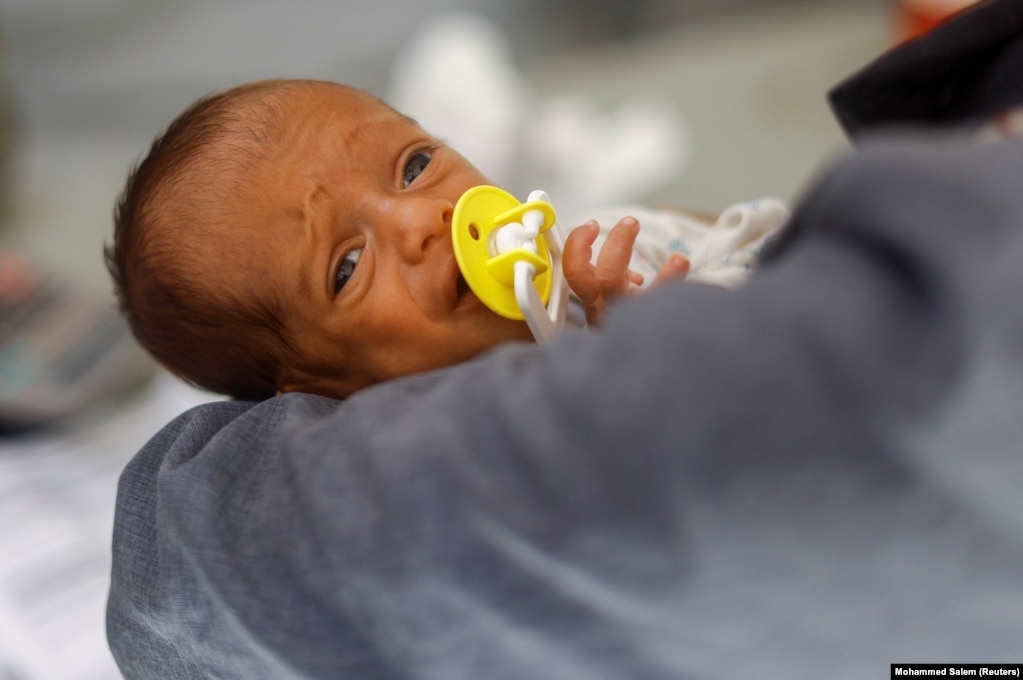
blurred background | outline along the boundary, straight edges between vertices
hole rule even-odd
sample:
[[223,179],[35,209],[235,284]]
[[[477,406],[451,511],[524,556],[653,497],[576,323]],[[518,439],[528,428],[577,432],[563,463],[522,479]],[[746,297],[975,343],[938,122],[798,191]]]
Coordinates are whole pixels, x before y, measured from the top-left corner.
[[[3,196],[0,247],[25,254],[44,278],[88,294],[108,308],[113,304],[100,250],[111,232],[111,209],[129,168],[173,117],[199,95],[254,79],[289,76],[338,80],[367,90],[390,101],[448,140],[521,196],[529,188],[546,188],[557,208],[579,209],[596,200],[631,201],[717,212],[733,202],[768,195],[792,201],[820,166],[847,145],[825,102],[826,90],[890,46],[900,31],[896,6],[887,0],[349,0],[240,0],[155,2],[139,0],[2,0],[0,12],[0,81],[2,85]],[[156,371],[146,382],[74,420],[0,439],[0,680],[118,678],[105,645],[103,622],[114,493],[119,470],[150,435],[189,405],[211,399]]]
[[730,202],[768,194],[790,198],[822,158],[845,143],[824,101],[825,90],[891,42],[891,8],[886,0],[560,0],[448,0],[359,2],[340,0],[228,0],[161,3],[132,0],[3,0],[0,30],[10,143],[8,211],[2,241],[23,247],[61,274],[107,289],[98,250],[110,231],[110,209],[128,168],[178,112],[205,92],[264,77],[297,76],[339,80],[388,98],[395,63],[431,20],[455,10],[471,10],[491,19],[505,35],[516,68],[534,90],[532,106],[539,107],[547,97],[584,93],[598,110],[614,113],[616,105],[635,98],[673,108],[686,140],[676,166],[631,198],[717,211]]

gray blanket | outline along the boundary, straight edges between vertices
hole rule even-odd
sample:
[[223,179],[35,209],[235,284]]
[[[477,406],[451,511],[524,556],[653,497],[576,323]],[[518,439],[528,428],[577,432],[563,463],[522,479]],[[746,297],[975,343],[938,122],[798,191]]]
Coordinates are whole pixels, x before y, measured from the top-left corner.
[[548,348],[510,345],[465,365],[378,386],[342,402],[295,393],[260,403],[213,403],[181,415],[142,450],[121,477],[107,630],[114,655],[128,678],[432,678],[436,679],[883,678],[893,661],[1020,661],[1023,644],[1023,184],[1023,142],[978,145],[943,138],[878,140],[836,164],[809,187],[786,236],[747,285],[733,293],[679,282],[621,304],[601,332],[568,332]]

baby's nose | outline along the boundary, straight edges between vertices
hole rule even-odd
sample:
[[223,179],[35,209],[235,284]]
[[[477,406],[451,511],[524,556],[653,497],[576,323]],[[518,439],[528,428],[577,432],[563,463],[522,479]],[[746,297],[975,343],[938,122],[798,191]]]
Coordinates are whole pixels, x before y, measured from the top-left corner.
[[400,234],[400,246],[406,259],[411,262],[417,262],[424,258],[429,250],[443,243],[450,243],[450,232],[453,209],[453,203],[445,199],[437,198],[417,198],[408,200],[396,216]]

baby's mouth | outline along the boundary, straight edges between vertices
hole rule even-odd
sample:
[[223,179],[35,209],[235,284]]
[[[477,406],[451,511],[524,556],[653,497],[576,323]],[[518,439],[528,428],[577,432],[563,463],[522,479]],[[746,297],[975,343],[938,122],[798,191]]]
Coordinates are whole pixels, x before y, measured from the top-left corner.
[[456,282],[456,309],[465,309],[474,307],[479,304],[479,300],[467,282],[463,274],[459,273]]
[[459,274],[456,283],[456,289],[459,301],[472,291],[463,275]]

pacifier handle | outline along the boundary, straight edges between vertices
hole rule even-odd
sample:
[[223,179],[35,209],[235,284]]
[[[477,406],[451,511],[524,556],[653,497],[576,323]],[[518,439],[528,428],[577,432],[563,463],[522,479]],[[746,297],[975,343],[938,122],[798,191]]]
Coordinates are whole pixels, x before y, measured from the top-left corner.
[[524,319],[537,341],[543,343],[551,339],[564,327],[568,300],[568,287],[562,271],[562,245],[555,226],[556,214],[545,191],[532,191],[526,203],[522,203],[503,189],[488,185],[480,185],[469,190],[459,198],[452,215],[452,241],[456,260],[469,287],[488,308],[507,319]]

